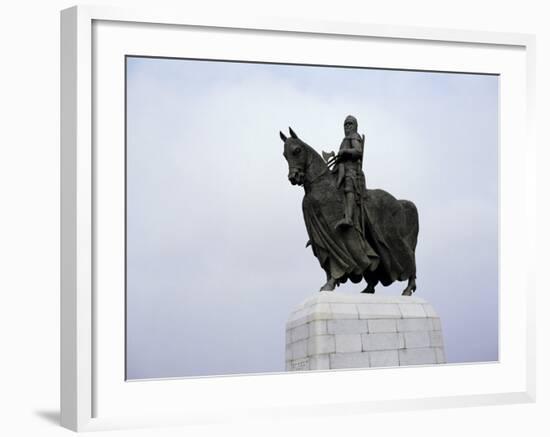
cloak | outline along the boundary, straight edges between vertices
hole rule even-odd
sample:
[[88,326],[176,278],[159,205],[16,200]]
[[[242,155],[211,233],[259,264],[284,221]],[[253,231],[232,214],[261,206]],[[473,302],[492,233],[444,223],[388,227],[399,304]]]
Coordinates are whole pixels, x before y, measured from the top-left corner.
[[303,201],[303,213],[307,231],[314,255],[318,258],[320,264],[329,277],[336,278],[339,284],[349,279],[353,282],[359,282],[362,278],[379,280],[383,285],[388,285],[397,280],[402,281],[416,274],[416,270],[414,253],[418,234],[418,216],[414,203],[404,200],[398,200],[383,190],[366,190],[362,200],[363,216],[360,220],[360,214],[354,214],[354,227],[335,229],[335,225],[343,214],[343,193],[339,190],[335,190],[315,193],[307,193]]

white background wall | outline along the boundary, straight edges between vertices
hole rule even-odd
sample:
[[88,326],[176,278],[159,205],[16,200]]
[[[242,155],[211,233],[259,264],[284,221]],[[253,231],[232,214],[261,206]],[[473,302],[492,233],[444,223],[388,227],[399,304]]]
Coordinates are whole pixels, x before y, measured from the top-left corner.
[[[59,10],[72,5],[70,1],[47,1],[28,0],[23,2],[3,2],[0,6],[0,203],[0,373],[0,434],[7,436],[46,436],[69,435],[68,431],[58,427],[59,345],[59,34]],[[227,2],[203,0],[200,6],[193,0],[188,7],[227,15],[245,13],[251,15],[268,15],[390,24],[535,33],[538,39],[537,67],[538,153],[538,332],[538,400],[536,404],[413,412],[371,414],[367,416],[330,417],[271,424],[227,425],[187,430],[186,435],[292,436],[297,435],[419,435],[471,436],[484,435],[548,435],[550,403],[548,320],[544,315],[550,302],[544,281],[549,257],[545,247],[550,247],[549,235],[543,224],[548,222],[549,177],[546,170],[549,164],[548,140],[550,57],[550,14],[544,9],[547,2],[531,0],[505,2],[494,0],[433,1],[429,0],[401,1],[339,0],[323,4],[313,1],[281,0],[264,3],[242,0]],[[162,430],[122,431],[116,435],[183,435],[183,430]],[[153,7],[152,1],[96,1],[97,4]],[[186,2],[156,0],[155,7],[169,7]]]

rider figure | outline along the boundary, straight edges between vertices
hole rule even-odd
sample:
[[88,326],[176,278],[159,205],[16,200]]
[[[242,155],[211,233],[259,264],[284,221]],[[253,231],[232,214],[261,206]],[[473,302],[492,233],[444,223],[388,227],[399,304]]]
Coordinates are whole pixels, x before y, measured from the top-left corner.
[[358,123],[355,117],[348,115],[344,122],[344,128],[345,136],[341,144],[337,158],[337,164],[335,168],[338,172],[337,185],[339,187],[343,186],[345,195],[344,200],[344,218],[337,222],[336,228],[353,226],[354,222],[354,211],[356,208],[356,202],[361,203],[361,195],[364,189],[364,176],[362,170],[363,144],[364,140],[358,133]]

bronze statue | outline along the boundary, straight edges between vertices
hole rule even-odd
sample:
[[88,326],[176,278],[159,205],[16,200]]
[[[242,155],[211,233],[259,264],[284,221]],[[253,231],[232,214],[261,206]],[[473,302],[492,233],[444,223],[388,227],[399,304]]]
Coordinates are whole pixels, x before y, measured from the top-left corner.
[[362,292],[373,293],[379,281],[386,287],[395,281],[409,281],[402,295],[411,295],[416,289],[416,274],[415,251],[418,233],[418,213],[415,205],[407,200],[397,200],[391,194],[379,189],[366,189],[362,167],[364,138],[357,133],[357,119],[348,115],[344,124],[345,134],[338,155],[323,153],[325,160],[311,147],[301,140],[290,127],[290,138],[279,132],[284,144],[284,154],[289,166],[288,180],[294,185],[303,186],[305,191],[302,207],[309,240],[305,247],[310,246],[326,274],[327,280],[320,291],[333,291],[335,287],[349,280],[356,284],[365,278],[367,286]]

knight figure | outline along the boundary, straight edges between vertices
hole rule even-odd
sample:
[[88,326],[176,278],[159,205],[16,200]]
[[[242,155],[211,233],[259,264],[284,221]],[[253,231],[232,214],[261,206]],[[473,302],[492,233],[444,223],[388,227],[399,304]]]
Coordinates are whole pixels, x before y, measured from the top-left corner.
[[336,228],[341,227],[349,227],[354,225],[354,219],[359,221],[358,224],[359,229],[363,229],[362,217],[353,217],[357,212],[361,216],[361,201],[365,188],[365,179],[362,168],[364,140],[358,133],[358,124],[357,120],[354,116],[348,115],[344,122],[344,130],[345,136],[341,143],[339,150],[335,160],[336,164],[333,171],[337,171],[337,187],[344,189],[344,217],[336,224]]

